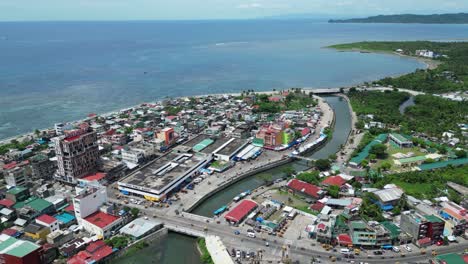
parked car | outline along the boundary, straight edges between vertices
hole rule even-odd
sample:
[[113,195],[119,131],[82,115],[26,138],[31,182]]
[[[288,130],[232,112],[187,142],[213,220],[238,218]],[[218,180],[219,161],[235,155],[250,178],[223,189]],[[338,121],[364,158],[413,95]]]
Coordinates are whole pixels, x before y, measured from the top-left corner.
[[236,252],[236,258],[241,258],[241,252],[242,251],[238,250]]
[[412,252],[412,248],[408,245],[405,245],[404,247],[408,252]]
[[235,235],[239,235],[240,233],[240,231],[239,230],[235,230],[234,233]]
[[384,253],[382,251],[378,250],[373,252],[375,256],[376,255],[381,255]]

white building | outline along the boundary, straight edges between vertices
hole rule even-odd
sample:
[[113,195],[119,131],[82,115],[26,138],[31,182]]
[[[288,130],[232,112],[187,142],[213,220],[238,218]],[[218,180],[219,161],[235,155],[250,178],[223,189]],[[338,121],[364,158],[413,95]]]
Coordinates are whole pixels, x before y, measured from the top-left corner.
[[135,149],[127,150],[123,149],[121,153],[122,157],[122,161],[126,163],[137,164],[138,164],[143,161],[145,157],[144,152],[143,150]]
[[92,234],[96,235],[100,238],[107,238],[114,234],[117,230],[121,228],[123,223],[123,219],[119,217],[115,216],[99,211],[97,211],[83,219],[80,224],[84,229]]
[[102,205],[107,202],[107,194],[106,187],[97,184],[88,186],[76,193],[79,194],[73,198],[74,209],[78,224],[82,225],[82,220],[92,214],[99,210]]
[[59,221],[55,218],[51,216],[45,214],[40,216],[35,219],[36,223],[42,226],[48,227],[52,233],[53,232],[59,230]]

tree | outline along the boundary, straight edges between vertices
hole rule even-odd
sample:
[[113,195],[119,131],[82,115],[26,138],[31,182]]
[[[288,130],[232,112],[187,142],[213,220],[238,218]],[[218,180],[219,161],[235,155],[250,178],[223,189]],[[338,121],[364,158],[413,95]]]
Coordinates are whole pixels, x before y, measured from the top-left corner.
[[340,188],[337,186],[335,185],[331,185],[327,187],[327,191],[330,196],[334,198],[339,198],[339,196]]
[[376,154],[370,154],[369,156],[369,160],[374,161],[376,158],[377,157]]
[[457,157],[458,158],[466,158],[467,156],[467,152],[465,150],[461,149],[460,150],[456,150],[455,153],[455,154]]
[[337,159],[337,155],[335,154],[330,154],[328,157],[328,159],[333,161]]
[[266,184],[267,182],[267,184],[272,182],[272,175],[267,173],[263,173],[259,175],[258,174],[258,178],[262,179]]
[[137,217],[139,213],[139,209],[137,208],[132,208],[131,211],[130,211],[133,217]]
[[311,172],[304,172],[299,174],[296,178],[299,180],[309,183],[314,184],[318,184],[320,181],[319,175],[319,171],[313,171]]
[[325,171],[330,169],[331,165],[330,161],[327,159],[320,159],[315,162],[315,166],[317,169],[321,171]]
[[391,164],[391,163],[386,161],[382,163],[380,167],[383,171],[386,171],[390,169],[392,165]]
[[372,146],[369,152],[371,154],[375,154],[377,158],[382,159],[386,158],[387,153],[386,155],[387,146],[384,144],[376,144]]
[[283,167],[282,171],[285,175],[286,174],[287,177],[291,177],[296,171],[295,170],[292,166],[288,166],[284,168]]

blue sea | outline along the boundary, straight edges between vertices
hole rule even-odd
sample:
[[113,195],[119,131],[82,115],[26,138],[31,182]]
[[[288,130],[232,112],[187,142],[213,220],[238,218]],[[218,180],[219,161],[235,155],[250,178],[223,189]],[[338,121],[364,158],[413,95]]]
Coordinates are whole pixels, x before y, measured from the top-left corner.
[[313,87],[320,88],[346,86],[412,71],[425,66],[413,59],[381,54],[345,53],[323,48],[328,45],[346,42],[370,40],[459,40],[467,38],[468,25],[360,24],[333,24],[304,20],[251,20],[247,21],[83,22],[34,22],[0,23],[0,138],[6,138],[38,128],[50,127],[55,123],[84,118],[89,113],[102,113],[141,103],[169,97],[240,91],[251,89],[259,91],[292,87]]

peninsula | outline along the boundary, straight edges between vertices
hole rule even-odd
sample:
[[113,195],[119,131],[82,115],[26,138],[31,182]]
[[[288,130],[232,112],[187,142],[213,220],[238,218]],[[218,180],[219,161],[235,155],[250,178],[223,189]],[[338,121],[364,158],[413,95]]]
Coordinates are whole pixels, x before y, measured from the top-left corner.
[[411,14],[389,15],[384,15],[372,16],[365,18],[339,19],[333,19],[329,20],[329,23],[403,23],[407,24],[411,23],[426,24],[468,24],[468,13],[459,13],[455,14],[441,14],[421,15]]

